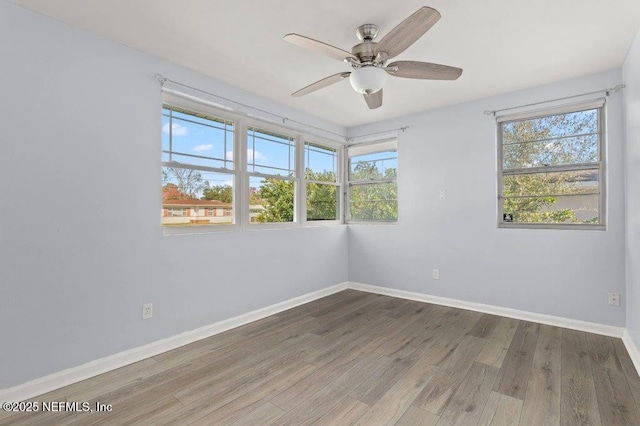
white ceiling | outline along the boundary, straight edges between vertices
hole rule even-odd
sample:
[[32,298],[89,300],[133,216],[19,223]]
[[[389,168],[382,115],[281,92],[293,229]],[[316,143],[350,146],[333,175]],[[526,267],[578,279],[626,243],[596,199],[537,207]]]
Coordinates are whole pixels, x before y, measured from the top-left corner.
[[[619,67],[640,27],[640,0],[490,0],[476,1],[446,0],[387,2],[371,0],[181,0],[11,0],[17,4],[210,76],[238,87],[345,126],[353,126],[445,105],[479,98]],[[430,81],[389,78],[384,89],[384,106],[370,111],[361,97],[344,81],[301,98],[291,98],[290,93],[326,76],[350,69],[348,64],[306,51],[281,39],[287,33],[296,32],[348,50],[358,42],[354,28],[366,22],[380,26],[380,38],[406,17],[424,5],[438,9],[443,17],[434,27],[395,60],[417,60],[461,67],[465,71],[458,81]]]

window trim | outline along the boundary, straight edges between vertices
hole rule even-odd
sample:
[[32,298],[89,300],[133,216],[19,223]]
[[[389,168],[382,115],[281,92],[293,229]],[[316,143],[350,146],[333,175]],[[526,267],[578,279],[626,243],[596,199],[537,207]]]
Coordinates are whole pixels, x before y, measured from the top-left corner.
[[[567,230],[606,230],[607,218],[606,206],[607,202],[606,191],[606,167],[607,159],[606,152],[607,138],[606,115],[606,99],[602,98],[585,102],[575,103],[543,109],[500,116],[496,118],[497,164],[497,227],[505,229],[544,229]],[[544,171],[553,172],[573,171],[575,170],[598,170],[599,176],[598,210],[599,222],[595,224],[577,223],[549,223],[503,222],[503,216],[504,212],[503,205],[504,176],[513,175],[531,174]],[[597,109],[598,121],[598,161],[593,163],[576,163],[564,165],[519,169],[511,169],[505,172],[504,168],[503,133],[503,125],[510,122],[527,120],[582,111],[592,110]]]
[[[161,168],[167,166],[181,167],[226,174],[234,175],[233,202],[233,225],[213,226],[205,230],[195,231],[187,227],[172,227],[172,233],[164,233],[165,227],[161,225],[163,236],[206,234],[220,232],[253,231],[272,229],[344,225],[344,170],[345,144],[340,142],[305,133],[289,127],[257,118],[224,110],[211,105],[205,99],[201,102],[191,97],[183,97],[176,93],[163,92],[162,96],[161,109],[166,105],[181,108],[198,114],[209,115],[215,118],[231,121],[234,125],[233,148],[234,156],[233,169],[228,169],[187,164],[176,162],[161,162]],[[337,150],[338,160],[338,186],[340,215],[338,220],[306,221],[306,183],[304,177],[304,153],[305,141]],[[250,127],[279,134],[293,138],[295,154],[294,160],[295,172],[293,177],[255,172],[249,172],[247,163],[248,131]],[[250,223],[249,188],[251,177],[275,178],[294,182],[294,222]],[[185,232],[177,231],[179,228]]]

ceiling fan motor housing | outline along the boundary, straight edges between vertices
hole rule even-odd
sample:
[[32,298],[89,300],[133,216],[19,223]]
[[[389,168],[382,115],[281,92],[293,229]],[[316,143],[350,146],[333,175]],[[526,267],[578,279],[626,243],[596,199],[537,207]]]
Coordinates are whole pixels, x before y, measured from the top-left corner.
[[356,29],[356,35],[360,41],[371,41],[375,39],[379,32],[379,27],[373,24],[363,24]]

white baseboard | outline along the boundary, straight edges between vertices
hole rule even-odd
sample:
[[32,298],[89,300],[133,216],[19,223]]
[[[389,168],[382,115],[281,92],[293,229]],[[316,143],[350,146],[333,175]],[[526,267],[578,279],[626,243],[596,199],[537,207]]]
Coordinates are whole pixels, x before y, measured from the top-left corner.
[[345,282],[241,315],[190,331],[122,352],[62,371],[45,376],[14,387],[0,390],[0,402],[15,402],[25,400],[133,363],[240,326],[329,295],[349,288],[356,290],[423,302],[470,310],[598,334],[614,337],[622,338],[636,368],[640,373],[640,352],[624,328],[599,324],[501,307],[376,286],[353,282]]
[[0,402],[15,402],[22,401],[104,373],[214,335],[266,317],[329,295],[347,289],[349,284],[345,282],[317,291],[300,296],[241,315],[190,331],[186,332],[103,358],[75,367],[48,375],[17,386],[0,390]]
[[348,282],[348,287],[352,289],[406,299],[452,307],[480,312],[549,325],[614,337],[621,338],[623,335],[624,328],[553,316],[514,309],[483,304],[407,291],[352,282]]
[[625,330],[622,339],[626,348],[635,367],[639,375],[640,373],[640,350],[633,341],[627,330]]

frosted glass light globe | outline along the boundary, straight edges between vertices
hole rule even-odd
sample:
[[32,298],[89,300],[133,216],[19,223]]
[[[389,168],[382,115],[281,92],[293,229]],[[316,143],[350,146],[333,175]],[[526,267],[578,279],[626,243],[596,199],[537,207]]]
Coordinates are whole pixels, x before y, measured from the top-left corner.
[[364,94],[372,94],[382,89],[387,77],[387,72],[380,68],[374,66],[368,65],[355,70],[350,74],[350,82],[353,88],[358,92]]

